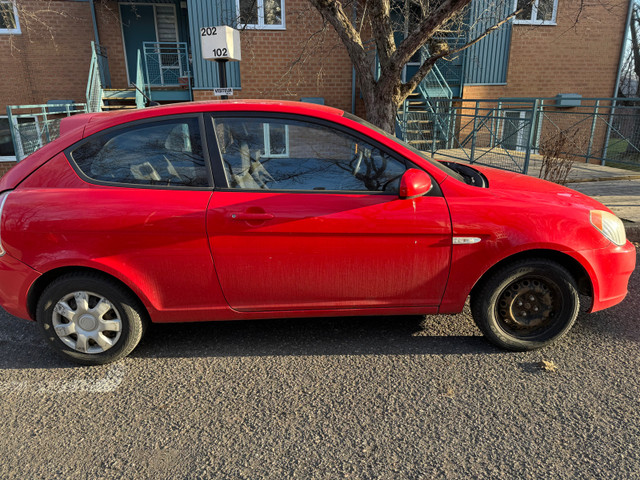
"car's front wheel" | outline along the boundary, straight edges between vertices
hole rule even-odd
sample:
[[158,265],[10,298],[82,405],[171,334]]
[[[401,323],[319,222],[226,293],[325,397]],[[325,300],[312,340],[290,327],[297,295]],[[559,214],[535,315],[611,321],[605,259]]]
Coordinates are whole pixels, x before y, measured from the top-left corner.
[[144,312],[136,297],[115,282],[93,274],[67,274],[53,281],[43,292],[37,306],[36,318],[44,333],[46,339],[57,351],[79,363],[90,365],[106,364],[125,357],[136,347],[142,336],[145,318]]
[[471,300],[471,309],[474,320],[485,336],[494,344],[510,350],[532,350],[548,345],[564,335],[574,323],[579,311],[579,297],[575,281],[569,271],[556,262],[545,259],[532,259],[519,261],[505,266],[490,274],[473,293]]

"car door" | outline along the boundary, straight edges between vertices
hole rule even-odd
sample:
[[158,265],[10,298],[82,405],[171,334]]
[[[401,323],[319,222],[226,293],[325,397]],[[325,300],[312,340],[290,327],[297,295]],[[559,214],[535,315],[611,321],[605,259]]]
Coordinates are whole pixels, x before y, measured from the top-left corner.
[[353,132],[327,122],[290,117],[227,114],[212,116],[208,124],[219,148],[212,155],[217,187],[211,199],[207,216],[208,234],[217,273],[224,296],[232,308],[246,311],[339,309],[439,305],[445,286],[449,268],[451,244],[451,224],[446,204],[436,185],[431,195],[403,201],[397,196],[400,178],[406,169],[405,160]]

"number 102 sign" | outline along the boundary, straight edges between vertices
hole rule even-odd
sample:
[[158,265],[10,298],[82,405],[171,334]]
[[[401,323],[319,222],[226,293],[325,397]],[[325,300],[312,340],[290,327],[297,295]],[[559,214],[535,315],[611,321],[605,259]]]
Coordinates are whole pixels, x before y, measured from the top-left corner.
[[241,52],[239,31],[228,26],[215,26],[213,27],[201,27],[199,31],[201,42],[202,55],[205,60],[215,60],[220,61],[224,60],[231,61],[241,61]]

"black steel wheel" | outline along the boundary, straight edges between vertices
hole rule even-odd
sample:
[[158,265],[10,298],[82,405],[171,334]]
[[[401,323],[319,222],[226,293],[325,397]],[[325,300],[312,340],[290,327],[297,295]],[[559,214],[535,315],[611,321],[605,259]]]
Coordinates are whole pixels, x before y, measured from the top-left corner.
[[503,348],[511,350],[530,350],[543,347],[553,342],[562,336],[571,328],[577,317],[579,309],[579,297],[575,281],[570,273],[558,263],[546,259],[521,260],[491,273],[474,292],[471,301],[471,309],[474,320],[480,329],[491,342]]

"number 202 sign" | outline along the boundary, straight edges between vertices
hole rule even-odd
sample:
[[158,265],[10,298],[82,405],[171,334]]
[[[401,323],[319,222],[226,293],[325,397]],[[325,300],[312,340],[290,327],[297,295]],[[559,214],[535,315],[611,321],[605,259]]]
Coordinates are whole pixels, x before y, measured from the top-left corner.
[[218,60],[241,61],[240,37],[238,31],[228,26],[215,26],[213,27],[201,27],[199,31],[201,41],[202,55],[205,60]]

